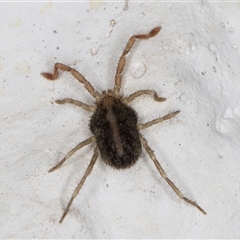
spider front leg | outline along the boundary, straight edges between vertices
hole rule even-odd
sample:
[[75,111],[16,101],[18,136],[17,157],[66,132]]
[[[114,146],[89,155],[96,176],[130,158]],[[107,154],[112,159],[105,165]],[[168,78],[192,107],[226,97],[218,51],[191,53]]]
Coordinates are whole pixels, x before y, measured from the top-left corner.
[[126,56],[132,48],[137,38],[138,39],[148,39],[155,36],[160,32],[161,28],[162,27],[156,27],[147,34],[145,34],[133,35],[128,41],[118,62],[117,68],[115,76],[115,85],[113,89],[113,92],[118,96],[121,88],[122,78],[122,73],[125,66],[126,58]]
[[64,64],[60,63],[55,63],[54,68],[54,70],[53,74],[44,72],[40,74],[44,77],[49,80],[56,80],[58,77],[58,70],[70,72],[80,83],[84,84],[84,86],[89,93],[97,100],[99,100],[101,95],[100,96],[99,92],[94,89],[90,82],[87,81],[82,74],[75,69],[68,66]]
[[146,139],[140,134],[140,139],[143,146],[147,152],[149,156],[154,163],[158,171],[162,177],[169,185],[178,196],[180,198],[186,202],[190,204],[195,207],[204,214],[206,214],[206,212],[195,202],[185,197],[182,193],[176,186],[168,177],[166,173],[156,158],[156,157],[153,150],[149,147]]

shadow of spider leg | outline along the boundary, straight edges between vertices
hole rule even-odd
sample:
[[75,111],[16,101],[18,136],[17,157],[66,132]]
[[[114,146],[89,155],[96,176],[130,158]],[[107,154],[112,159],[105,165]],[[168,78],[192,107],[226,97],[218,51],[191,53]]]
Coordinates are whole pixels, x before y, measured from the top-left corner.
[[71,206],[74,199],[75,199],[84,183],[87,178],[91,172],[96,162],[99,155],[99,151],[97,146],[94,150],[94,153],[88,166],[84,174],[84,175],[79,183],[75,189],[67,205],[66,209],[65,209],[63,214],[59,222],[60,223],[62,223]]
[[[158,171],[162,177],[169,185],[178,196],[180,198],[186,202],[197,208],[199,210],[204,214],[206,214],[206,213],[196,202],[192,201],[184,196],[183,195],[182,193],[176,186],[168,177],[166,173],[156,158],[154,152],[149,146],[146,139],[139,133],[140,135],[140,140],[143,146],[147,152],[150,158],[154,163]],[[141,130],[149,127],[153,125],[161,122],[165,120],[169,119],[173,117],[181,111],[176,111],[171,113],[170,113],[165,116],[151,121],[144,124],[140,124],[138,125],[138,129]]]

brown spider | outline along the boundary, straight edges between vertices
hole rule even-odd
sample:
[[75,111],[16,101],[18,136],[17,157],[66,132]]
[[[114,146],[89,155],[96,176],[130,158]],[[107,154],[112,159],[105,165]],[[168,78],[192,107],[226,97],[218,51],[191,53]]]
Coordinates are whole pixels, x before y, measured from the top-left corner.
[[186,198],[170,179],[168,178],[166,173],[156,158],[154,152],[148,145],[147,141],[139,131],[173,117],[181,111],[175,111],[146,123],[137,124],[137,116],[134,110],[130,107],[127,104],[136,98],[143,95],[149,95],[153,97],[155,101],[161,102],[167,99],[159,97],[154,90],[140,90],[133,93],[127,97],[121,97],[120,92],[122,81],[122,74],[126,60],[126,56],[130,51],[135,43],[136,39],[148,39],[157,35],[160,31],[162,27],[156,27],[147,34],[134,35],[130,37],[119,60],[115,76],[115,84],[113,90],[103,91],[102,94],[95,90],[91,84],[75,69],[61,63],[54,64],[54,70],[53,74],[49,73],[40,73],[49,80],[56,80],[58,77],[58,70],[70,72],[79,82],[83,84],[86,89],[95,99],[95,104],[91,106],[80,101],[69,98],[65,98],[61,100],[55,100],[59,104],[71,103],[93,113],[90,122],[90,126],[93,136],[80,143],[76,146],[54,167],[49,170],[49,173],[57,169],[71,156],[77,151],[88,144],[96,142],[96,146],[91,160],[86,170],[84,175],[75,190],[59,222],[61,223],[68,212],[73,201],[79,192],[87,177],[91,172],[100,152],[102,160],[107,164],[116,169],[124,169],[133,166],[139,158],[143,146],[152,160],[160,174],[180,198],[198,209],[204,214],[206,213],[197,203]]

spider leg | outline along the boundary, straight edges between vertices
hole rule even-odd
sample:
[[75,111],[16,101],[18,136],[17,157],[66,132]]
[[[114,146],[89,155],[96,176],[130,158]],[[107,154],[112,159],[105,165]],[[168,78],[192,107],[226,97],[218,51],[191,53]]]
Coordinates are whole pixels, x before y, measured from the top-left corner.
[[75,105],[84,109],[88,111],[94,112],[96,109],[96,107],[95,106],[86,104],[80,101],[69,98],[65,98],[60,100],[59,99],[55,101],[56,103],[61,104],[69,103]]
[[140,90],[138,91],[137,91],[133,93],[127,97],[124,98],[123,101],[126,105],[127,104],[132,101],[136,98],[143,95],[149,95],[153,97],[155,101],[162,102],[166,100],[166,98],[159,97],[156,92],[157,91],[151,90]]
[[54,68],[54,72],[52,73],[54,74],[45,72],[41,73],[42,76],[49,80],[56,80],[58,77],[58,70],[70,72],[80,83],[84,84],[84,86],[89,93],[97,100],[99,100],[101,95],[100,96],[99,92],[94,89],[90,82],[89,82],[85,79],[83,75],[73,68],[70,67],[64,64],[60,63],[55,63]]
[[140,124],[137,125],[138,130],[141,130],[149,127],[155,124],[157,124],[164,121],[169,119],[173,117],[179,113],[181,111],[177,110],[179,111],[172,112],[168,114],[163,117],[158,118],[153,120],[146,123]]
[[144,34],[134,35],[130,37],[126,45],[118,62],[117,68],[115,76],[115,85],[113,89],[113,92],[118,96],[121,88],[122,77],[122,73],[125,65],[126,60],[126,56],[132,48],[137,38],[138,39],[148,39],[157,35],[161,29],[161,27],[157,27],[153,29],[147,34]]
[[186,202],[190,204],[195,207],[204,214],[206,214],[206,212],[195,202],[191,200],[190,200],[184,196],[183,195],[182,193],[176,186],[168,177],[166,173],[156,158],[156,157],[153,150],[149,147],[146,139],[140,134],[140,139],[143,146],[146,150],[149,156],[154,163],[158,171],[162,177],[169,185],[178,196],[180,198]]
[[65,217],[68,212],[73,201],[78,194],[86,179],[88,177],[92,170],[94,165],[95,164],[97,159],[99,155],[99,151],[97,147],[94,149],[94,153],[90,162],[86,170],[84,175],[81,180],[78,184],[73,193],[61,218],[59,222],[60,223],[62,223]]
[[77,151],[83,147],[95,141],[95,137],[91,136],[93,137],[91,137],[80,143],[76,146],[70,151],[67,154],[59,163],[48,171],[48,172],[52,172],[61,167],[63,163]]

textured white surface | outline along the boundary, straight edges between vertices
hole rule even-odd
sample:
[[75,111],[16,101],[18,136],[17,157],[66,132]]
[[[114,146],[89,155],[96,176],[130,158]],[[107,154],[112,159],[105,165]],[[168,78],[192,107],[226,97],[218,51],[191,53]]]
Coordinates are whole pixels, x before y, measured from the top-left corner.
[[[0,191],[1,195],[0,238],[185,238],[240,238],[240,205],[240,149],[240,58],[239,54],[240,38],[240,3],[134,3],[130,1],[127,8],[125,2],[117,3],[89,3],[1,3],[0,13],[0,84],[0,165]],[[53,103],[54,99],[69,97],[93,104],[93,99],[77,81],[67,73],[62,74],[58,81],[50,82],[40,76],[41,71],[51,71],[55,62],[61,62],[75,67],[100,91],[112,87],[117,61],[129,37],[136,33],[145,33],[159,25],[163,26],[160,34],[150,40],[138,42],[129,56],[124,74],[123,93],[127,95],[139,89],[155,89],[160,95],[169,98],[166,102],[160,104],[147,97],[139,98],[131,104],[139,113],[139,121],[144,122],[180,108],[181,112],[176,118],[142,132],[170,177],[186,196],[198,202],[207,212],[206,217],[197,210],[181,201],[161,178],[144,150],[136,166],[125,171],[116,171],[106,166],[99,159],[62,225],[57,223],[76,185],[83,175],[92,154],[93,146],[86,147],[77,153],[58,171],[48,174],[48,169],[54,165],[72,148],[91,134],[88,128],[89,113],[70,105],[60,106]]]

